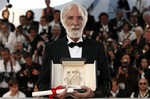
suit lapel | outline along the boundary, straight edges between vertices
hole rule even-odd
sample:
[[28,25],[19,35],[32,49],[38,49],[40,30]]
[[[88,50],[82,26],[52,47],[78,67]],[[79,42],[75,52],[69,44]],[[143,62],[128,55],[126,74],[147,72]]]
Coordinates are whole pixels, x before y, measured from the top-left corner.
[[82,52],[82,56],[83,58],[87,58],[88,56],[88,52],[89,54],[88,50],[89,52],[88,48],[89,50],[87,42],[85,42],[87,41],[83,39],[83,43]]
[[61,55],[62,53],[61,57],[62,56],[65,58],[71,58],[69,51],[69,49],[67,45],[67,38],[65,36],[60,43],[61,45],[59,46],[61,46],[60,50],[62,50],[61,53],[62,51]]

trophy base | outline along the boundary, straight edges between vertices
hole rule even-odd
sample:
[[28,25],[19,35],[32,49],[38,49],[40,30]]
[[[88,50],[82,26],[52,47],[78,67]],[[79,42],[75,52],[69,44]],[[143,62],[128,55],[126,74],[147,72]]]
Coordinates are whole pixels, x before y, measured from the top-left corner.
[[73,89],[76,91],[80,93],[84,93],[88,90],[84,89]]
[[67,85],[67,88],[72,88],[76,91],[80,93],[83,93],[87,91],[86,89],[81,89],[81,86],[79,85]]

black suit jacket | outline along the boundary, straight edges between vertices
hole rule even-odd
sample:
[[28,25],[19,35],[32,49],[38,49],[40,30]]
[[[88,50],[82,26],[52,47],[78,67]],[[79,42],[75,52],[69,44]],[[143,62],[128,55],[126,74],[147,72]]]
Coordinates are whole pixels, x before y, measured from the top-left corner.
[[[99,22],[95,22],[93,29],[93,31],[101,32],[103,32],[99,30],[104,27],[102,26],[101,22],[97,21]],[[111,32],[111,27],[110,29],[111,26],[109,22],[108,23],[108,32]]]
[[[90,40],[88,39],[83,41],[84,44],[82,48],[82,58],[86,58],[86,62],[89,63],[93,63],[96,59],[98,63],[97,72],[100,71],[100,75],[97,75],[98,85],[96,91],[96,96],[102,97],[109,92],[111,87],[111,83],[110,74],[108,66],[108,60],[105,53],[103,44],[94,40]],[[41,73],[39,77],[38,84],[38,88],[41,90],[49,90],[51,88],[50,83],[50,78],[51,80],[50,74],[51,76],[51,69],[50,62],[52,59],[54,63],[60,63],[60,59],[63,58],[71,58],[67,44],[67,38],[65,37],[63,38],[58,40],[51,43],[47,44],[45,50],[45,54],[43,60]]]
[[121,20],[122,24],[120,24],[119,28],[117,24],[118,22],[118,21],[116,17],[114,18],[109,21],[110,25],[110,29],[112,34],[111,33],[111,38],[117,41],[118,41],[118,34],[117,33],[121,31],[124,23],[127,22],[124,18]]

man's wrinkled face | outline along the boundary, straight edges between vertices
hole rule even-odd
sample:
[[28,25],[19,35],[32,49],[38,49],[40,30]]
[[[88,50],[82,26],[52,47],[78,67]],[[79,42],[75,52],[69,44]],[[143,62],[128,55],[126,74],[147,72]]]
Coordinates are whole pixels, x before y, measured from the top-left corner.
[[82,36],[82,34],[84,26],[84,22],[83,17],[81,13],[78,8],[78,7],[75,6],[71,8],[66,15],[66,16],[64,20],[65,28],[67,32],[67,35],[72,38],[78,38]]
[[59,27],[55,26],[54,26],[52,30],[52,33],[54,37],[55,37],[59,36],[60,32],[60,31]]

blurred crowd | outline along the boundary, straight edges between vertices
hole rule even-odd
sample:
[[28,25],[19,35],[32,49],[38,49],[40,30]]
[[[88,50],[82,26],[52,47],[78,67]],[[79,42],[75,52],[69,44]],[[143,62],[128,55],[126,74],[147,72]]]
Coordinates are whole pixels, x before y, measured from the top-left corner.
[[[88,17],[88,21],[84,30],[83,37],[85,39],[92,39],[101,42],[105,45],[106,51],[109,61],[109,66],[112,78],[112,89],[110,93],[108,93],[108,97],[138,97],[142,98],[146,97],[150,97],[150,34],[150,14],[149,7],[146,2],[146,0],[137,0],[135,5],[131,10],[127,0],[118,0],[118,5],[115,11],[116,16],[110,20],[108,12],[101,12],[98,17],[99,21],[95,21],[94,16],[89,14]],[[34,21],[34,13],[32,10],[28,10],[25,15],[20,15],[19,19],[20,25],[15,27],[15,24],[9,22],[9,12],[7,7],[2,13],[2,19],[0,19],[0,57],[1,55],[0,64],[0,97],[6,97],[4,94],[10,91],[14,91],[13,88],[17,90],[16,93],[22,92],[24,93],[23,97],[32,97],[32,91],[38,91],[36,84],[40,72],[44,50],[45,44],[52,42],[65,36],[66,34],[61,22],[60,21],[60,10],[50,7],[50,0],[44,0],[47,7],[43,9],[41,17],[39,21]],[[14,94],[15,97],[19,97],[19,95]]]

